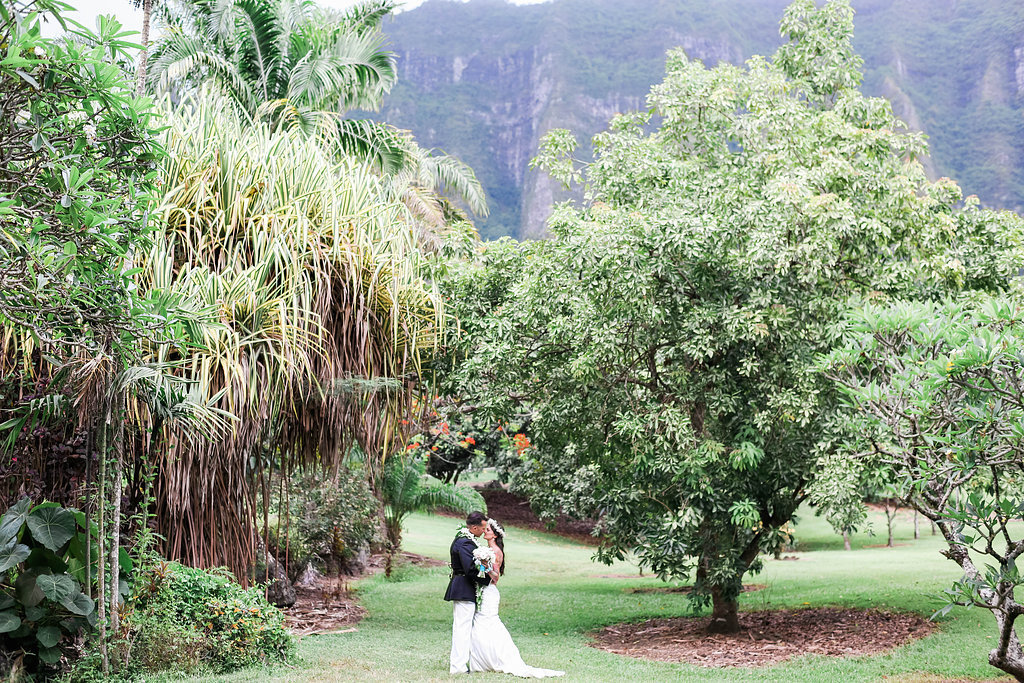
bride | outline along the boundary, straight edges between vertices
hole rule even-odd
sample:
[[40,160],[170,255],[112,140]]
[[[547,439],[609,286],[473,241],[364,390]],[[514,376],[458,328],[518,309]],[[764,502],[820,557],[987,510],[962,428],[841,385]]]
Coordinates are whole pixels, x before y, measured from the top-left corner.
[[526,678],[539,678],[561,676],[566,672],[532,667],[524,662],[510,635],[498,615],[500,596],[496,585],[504,571],[504,529],[493,520],[489,520],[483,535],[495,555],[494,569],[489,574],[491,581],[482,591],[480,605],[474,616],[471,639],[470,670],[474,672],[495,671]]

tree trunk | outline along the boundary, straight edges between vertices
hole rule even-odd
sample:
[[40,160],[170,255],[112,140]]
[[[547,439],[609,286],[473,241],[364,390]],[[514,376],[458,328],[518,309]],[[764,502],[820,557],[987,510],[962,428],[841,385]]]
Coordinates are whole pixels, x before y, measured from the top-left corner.
[[96,600],[99,635],[99,647],[101,655],[101,665],[104,676],[109,675],[109,662],[107,648],[106,604],[105,557],[104,539],[107,532],[107,527],[105,518],[106,498],[106,489],[105,485],[107,458],[107,440],[108,426],[105,420],[100,420],[100,426],[101,432],[100,445],[99,479],[97,524],[98,528],[97,541],[97,596]]
[[894,502],[890,499],[886,499],[885,508],[885,512],[887,519],[887,533],[888,531],[887,547],[891,548],[894,547],[893,538],[893,523],[896,511]]
[[844,549],[847,551],[852,551],[850,535],[848,531],[843,531],[842,535],[844,543]]
[[110,609],[109,613],[111,636],[117,638],[120,627],[120,613],[119,570],[121,519],[123,448],[123,411],[118,400],[112,416],[117,425],[114,429],[112,471],[111,477],[112,491],[112,497],[110,555]]
[[142,96],[144,92],[148,66],[148,53],[150,28],[152,7],[152,0],[143,0],[143,20],[141,36],[142,48],[139,54],[137,70],[136,96]]
[[719,587],[715,586],[711,588],[712,600],[712,616],[708,629],[708,633],[722,634],[735,633],[740,630],[738,619],[738,602],[735,598],[727,600]]
[[914,514],[913,522],[914,534],[914,539],[917,540],[920,538],[919,527],[919,519],[918,512],[915,507]]

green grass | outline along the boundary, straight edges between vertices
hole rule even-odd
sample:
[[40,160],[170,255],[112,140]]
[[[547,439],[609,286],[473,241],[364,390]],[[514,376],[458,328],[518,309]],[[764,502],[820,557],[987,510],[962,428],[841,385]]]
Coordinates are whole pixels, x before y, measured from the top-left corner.
[[[609,567],[590,562],[591,550],[550,534],[510,529],[507,546],[508,572],[502,581],[502,616],[528,664],[567,670],[566,681],[841,681],[915,680],[930,674],[933,681],[951,678],[993,679],[999,673],[985,662],[994,631],[990,615],[977,610],[958,610],[941,620],[939,632],[884,655],[843,659],[804,657],[770,668],[713,670],[684,665],[639,661],[588,648],[587,632],[605,625],[654,617],[690,615],[690,606],[682,594],[630,593],[627,588],[662,585],[656,578],[638,575],[636,567],[626,562]],[[959,575],[956,566],[938,554],[943,544],[922,524],[922,539],[913,542],[909,516],[897,519],[896,548],[864,547],[886,542],[884,515],[872,516],[877,536],[855,535],[853,552],[842,551],[842,542],[821,519],[805,513],[796,526],[798,548],[813,548],[813,552],[797,552],[798,561],[767,561],[764,572],[748,580],[768,586],[763,590],[742,595],[740,609],[770,609],[815,606],[874,607],[930,615],[938,603],[934,596]],[[451,607],[441,599],[448,579],[446,568],[423,569],[399,567],[396,580],[387,583],[380,575],[357,582],[358,596],[370,613],[353,633],[303,638],[294,666],[242,671],[216,681],[339,681],[372,680],[403,681],[462,680],[447,676],[447,656],[450,643]],[[409,520],[403,546],[410,551],[444,560],[456,522],[449,518],[416,515]],[[479,674],[472,678],[490,681],[514,680],[499,674]]]

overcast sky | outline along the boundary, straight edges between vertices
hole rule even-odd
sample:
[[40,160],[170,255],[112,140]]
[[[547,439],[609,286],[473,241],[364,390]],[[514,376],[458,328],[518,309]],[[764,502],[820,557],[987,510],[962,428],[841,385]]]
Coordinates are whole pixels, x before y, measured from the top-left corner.
[[[69,16],[90,28],[95,28],[96,15],[114,13],[127,29],[141,31],[141,10],[135,10],[129,0],[67,0],[70,4],[78,9],[77,13]],[[326,6],[344,9],[356,3],[356,0],[319,0],[319,4]],[[425,0],[405,0],[400,2],[399,11],[411,9],[423,3]],[[550,0],[507,0],[515,4],[534,4]],[[472,0],[461,0],[464,2]]]

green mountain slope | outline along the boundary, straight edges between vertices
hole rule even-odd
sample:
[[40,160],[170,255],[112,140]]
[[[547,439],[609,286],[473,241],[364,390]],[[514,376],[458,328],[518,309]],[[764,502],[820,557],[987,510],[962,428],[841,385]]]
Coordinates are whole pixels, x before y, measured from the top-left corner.
[[[603,128],[613,113],[642,107],[650,86],[662,79],[665,50],[678,46],[710,65],[722,60],[739,63],[753,54],[771,54],[780,42],[777,25],[788,0],[555,0],[545,4],[517,6],[498,0],[431,0],[416,9],[398,15],[384,26],[398,57],[400,80],[380,115],[392,124],[412,130],[421,144],[455,154],[474,168],[488,192],[493,214],[478,225],[484,237],[541,235],[550,204],[563,196],[550,180],[526,168],[541,135],[552,127],[569,127],[584,141]],[[1019,210],[1024,204],[1024,3],[1019,0],[852,0],[857,11],[855,44],[865,59],[865,91],[890,97],[898,113],[915,127],[929,133],[932,147],[931,172],[955,178],[987,205]]]

